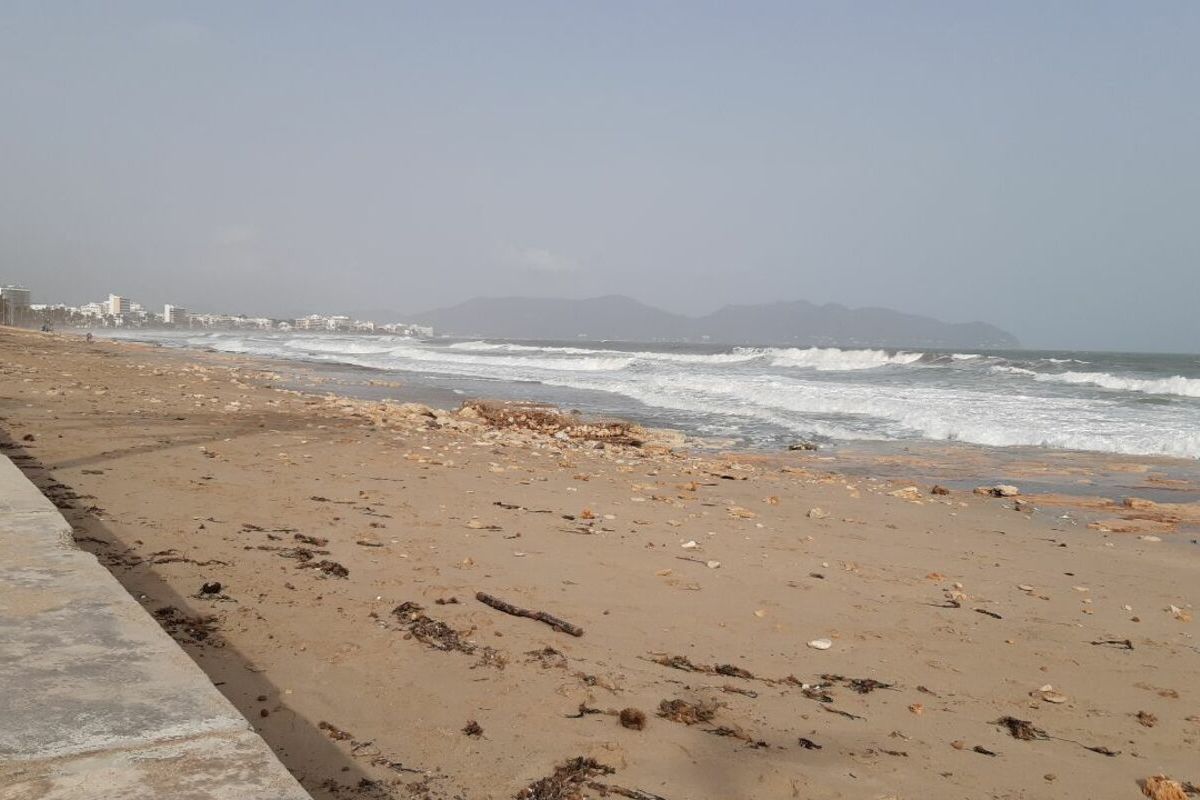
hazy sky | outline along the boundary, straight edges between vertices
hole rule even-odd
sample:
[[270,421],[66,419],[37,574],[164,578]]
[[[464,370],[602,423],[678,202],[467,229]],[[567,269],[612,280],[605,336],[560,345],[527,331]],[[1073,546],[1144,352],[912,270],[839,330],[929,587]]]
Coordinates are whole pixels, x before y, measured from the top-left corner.
[[1029,346],[1200,350],[1200,2],[809,3],[516,3],[21,3],[0,5],[0,281],[27,283],[40,301],[82,302],[116,291],[146,302],[249,313],[391,309],[413,312],[479,295],[630,295],[674,311],[701,312],[726,304],[791,299],[887,306],[955,321],[982,319],[1012,330]]

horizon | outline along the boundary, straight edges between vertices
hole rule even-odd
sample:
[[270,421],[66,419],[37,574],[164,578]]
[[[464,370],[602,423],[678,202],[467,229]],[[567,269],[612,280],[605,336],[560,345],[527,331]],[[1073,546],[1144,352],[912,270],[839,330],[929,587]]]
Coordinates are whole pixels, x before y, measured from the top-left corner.
[[332,16],[317,6],[262,7],[126,3],[69,5],[13,4],[0,11],[0,91],[10,112],[0,153],[0,279],[35,287],[36,300],[79,304],[122,290],[144,301],[274,315],[326,308],[350,311],[388,307],[408,316],[483,296],[592,297],[616,292],[677,315],[790,299],[996,325],[1034,348],[1142,352],[1200,351],[1200,234],[1190,217],[1192,187],[1200,181],[1200,112],[1189,99],[1199,62],[1200,8],[1184,5],[1137,8],[1113,4],[968,8],[927,1],[905,9],[766,4],[735,12],[713,5],[566,7],[540,3],[443,7],[367,5]]

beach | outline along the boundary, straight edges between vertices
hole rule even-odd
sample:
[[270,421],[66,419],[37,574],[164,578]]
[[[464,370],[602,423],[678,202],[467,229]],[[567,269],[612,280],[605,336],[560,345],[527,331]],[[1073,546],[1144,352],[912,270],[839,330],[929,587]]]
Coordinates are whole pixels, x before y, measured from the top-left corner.
[[[885,477],[836,471],[818,452],[722,452],[701,448],[685,436],[483,404],[459,412],[405,403],[403,384],[390,388],[397,403],[329,394],[317,383],[302,389],[290,367],[252,357],[0,330],[0,430],[5,451],[67,515],[79,546],[95,554],[185,649],[317,798],[539,798],[613,795],[638,798],[930,798],[1139,797],[1150,775],[1200,783],[1200,643],[1194,618],[1200,574],[1196,502],[1170,502],[1169,460],[1126,456],[1118,462],[1131,487],[1121,496],[975,493],[963,479],[933,490],[928,464],[890,459]],[[1046,459],[1059,473],[1086,480],[1095,461],[1058,453]],[[1028,460],[985,468],[1018,486],[1039,467]]]

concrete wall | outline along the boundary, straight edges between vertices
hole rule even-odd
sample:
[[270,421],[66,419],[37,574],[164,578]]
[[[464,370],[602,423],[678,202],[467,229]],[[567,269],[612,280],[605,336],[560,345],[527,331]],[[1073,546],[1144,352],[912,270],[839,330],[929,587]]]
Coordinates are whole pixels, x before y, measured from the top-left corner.
[[304,791],[245,720],[192,661],[92,555],[75,548],[67,520],[8,459],[0,456],[0,800],[134,800],[242,798],[249,800],[310,800]]

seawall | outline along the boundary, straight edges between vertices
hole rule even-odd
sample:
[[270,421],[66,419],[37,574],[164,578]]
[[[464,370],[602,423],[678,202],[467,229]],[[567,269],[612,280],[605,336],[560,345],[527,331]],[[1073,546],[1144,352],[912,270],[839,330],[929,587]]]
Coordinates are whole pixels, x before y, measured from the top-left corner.
[[236,798],[250,800],[311,800],[237,710],[226,700],[197,666],[94,556],[75,547],[68,522],[10,460],[0,455],[0,721],[0,800],[161,800],[202,800]]

